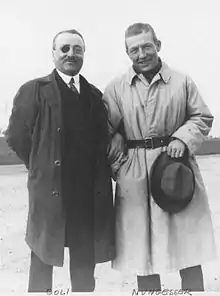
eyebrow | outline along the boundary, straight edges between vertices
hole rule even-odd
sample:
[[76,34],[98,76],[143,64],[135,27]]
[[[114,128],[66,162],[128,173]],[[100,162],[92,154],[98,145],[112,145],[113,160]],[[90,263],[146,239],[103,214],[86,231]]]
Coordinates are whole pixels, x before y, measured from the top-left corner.
[[137,48],[141,46],[143,47],[144,46],[152,45],[152,43],[151,42],[147,42],[139,45],[136,45],[130,48]]
[[59,47],[69,46],[72,47],[70,46],[74,47],[78,47],[83,48],[83,46],[79,45],[73,45],[73,46],[70,44],[64,44]]

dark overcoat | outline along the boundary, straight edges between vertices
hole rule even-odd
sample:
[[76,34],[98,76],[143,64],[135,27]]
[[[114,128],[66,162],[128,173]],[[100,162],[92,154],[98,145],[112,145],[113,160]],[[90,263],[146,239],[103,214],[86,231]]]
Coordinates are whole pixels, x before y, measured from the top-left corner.
[[[5,135],[8,145],[16,152],[18,156],[25,164],[28,169],[28,181],[29,203],[26,237],[26,241],[32,250],[41,260],[47,264],[57,266],[62,266],[64,258],[65,234],[65,215],[62,202],[61,181],[61,167],[60,163],[62,150],[62,135],[63,129],[61,103],[61,95],[55,77],[55,70],[50,75],[27,82],[20,88],[14,99],[12,113],[10,117],[8,128]],[[83,79],[90,91],[91,109],[96,112],[96,127],[98,130],[100,142],[98,146],[95,174],[94,197],[94,231],[95,261],[98,263],[112,260],[115,254],[114,241],[114,214],[112,188],[110,173],[106,158],[106,150],[107,136],[105,126],[107,126],[107,118],[102,100],[102,95],[100,91],[88,82],[81,75],[80,79]]]

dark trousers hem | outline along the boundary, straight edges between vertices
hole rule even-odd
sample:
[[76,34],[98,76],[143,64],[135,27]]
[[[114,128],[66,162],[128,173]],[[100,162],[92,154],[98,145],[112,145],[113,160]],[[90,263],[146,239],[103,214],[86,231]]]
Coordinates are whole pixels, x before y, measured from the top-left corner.
[[[47,293],[52,291],[53,285],[53,266],[48,265],[43,262],[31,251],[31,261],[29,273],[28,293]],[[70,270],[71,288],[72,292],[93,292],[95,288],[95,281],[94,274],[95,264],[92,262],[88,262],[88,264],[83,266],[76,265],[74,261],[76,261],[71,256],[71,251],[70,253]]]
[[[204,291],[204,283],[202,270],[201,265],[197,265],[192,267],[186,268],[179,271],[181,279],[181,286],[182,290],[187,291],[192,291],[196,292],[200,291]],[[161,291],[162,289],[161,285],[160,276],[159,274],[152,274],[154,275],[144,276],[137,276],[138,291]]]

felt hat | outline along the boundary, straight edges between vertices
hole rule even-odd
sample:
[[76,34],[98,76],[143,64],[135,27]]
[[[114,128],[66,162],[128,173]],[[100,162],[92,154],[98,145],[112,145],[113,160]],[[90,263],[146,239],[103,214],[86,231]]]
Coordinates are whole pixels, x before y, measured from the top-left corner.
[[188,160],[188,154],[186,154],[180,158],[171,158],[166,152],[162,152],[157,158],[153,164],[150,175],[150,183],[151,193],[153,198],[159,207],[165,211],[172,214],[177,213],[185,209],[193,198],[195,187],[195,178],[194,173],[190,164]]

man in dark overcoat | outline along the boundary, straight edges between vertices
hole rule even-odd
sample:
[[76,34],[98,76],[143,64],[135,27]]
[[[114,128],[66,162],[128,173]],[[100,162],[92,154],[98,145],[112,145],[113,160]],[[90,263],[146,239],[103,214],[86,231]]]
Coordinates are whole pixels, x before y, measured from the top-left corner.
[[114,259],[114,216],[111,179],[106,157],[108,141],[107,117],[102,100],[102,93],[79,74],[83,64],[85,48],[85,43],[82,35],[77,30],[67,30],[58,33],[54,38],[52,51],[55,68],[50,75],[30,81],[22,85],[15,97],[6,135],[6,139],[8,144],[25,164],[28,169],[29,208],[27,224],[26,241],[31,250],[31,258],[28,292],[44,292],[52,289],[52,274],[53,266],[63,266],[64,254],[64,246],[69,247],[71,285],[73,292],[89,292],[95,289],[94,269],[96,264]]

